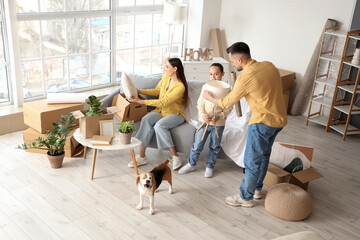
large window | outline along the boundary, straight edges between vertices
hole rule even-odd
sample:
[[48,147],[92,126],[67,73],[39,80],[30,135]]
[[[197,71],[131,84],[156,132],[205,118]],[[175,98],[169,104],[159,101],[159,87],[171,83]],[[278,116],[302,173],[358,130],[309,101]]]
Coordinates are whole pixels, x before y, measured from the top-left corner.
[[[169,36],[169,26],[161,21],[161,16],[163,8],[161,0],[21,0],[17,0],[18,35],[19,39],[21,64],[24,92],[24,98],[39,97],[51,92],[76,91],[82,91],[87,89],[107,86],[113,84],[120,80],[123,71],[145,75],[161,74],[162,59],[167,51]],[[175,31],[172,50],[173,54],[180,56],[183,46],[184,25],[177,25]]]
[[0,4],[0,104],[5,102],[9,102],[10,101],[9,90],[9,82],[7,73],[8,71],[7,50],[5,25],[4,10],[3,1],[1,1]]

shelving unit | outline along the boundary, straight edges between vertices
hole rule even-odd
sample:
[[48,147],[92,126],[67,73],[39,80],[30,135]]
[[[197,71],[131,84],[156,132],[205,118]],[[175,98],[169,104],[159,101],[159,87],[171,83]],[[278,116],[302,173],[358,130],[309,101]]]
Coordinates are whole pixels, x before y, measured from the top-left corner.
[[345,141],[346,135],[360,134],[360,129],[350,124],[351,116],[360,114],[360,88],[359,84],[360,80],[360,65],[352,63],[352,60],[354,55],[355,49],[360,47],[360,30],[352,31],[347,32],[345,45],[343,52],[338,76],[330,110],[328,123],[325,131],[332,129],[342,134]]
[[339,72],[339,67],[341,63],[346,36],[346,32],[339,31],[337,27],[332,27],[324,30],[322,37],[320,49],[312,92],[307,117],[306,124],[312,122],[323,126],[327,126],[329,118],[329,114],[332,103],[334,92],[337,85],[338,74]]

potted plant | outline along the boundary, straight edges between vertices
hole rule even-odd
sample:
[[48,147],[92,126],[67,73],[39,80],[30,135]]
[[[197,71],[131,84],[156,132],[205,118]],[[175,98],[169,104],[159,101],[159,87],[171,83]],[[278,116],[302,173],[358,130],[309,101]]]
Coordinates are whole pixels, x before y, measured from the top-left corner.
[[97,98],[96,96],[92,95],[90,97],[89,95],[89,100],[87,101],[87,105],[88,103],[90,107],[89,108],[85,115],[88,116],[102,116],[103,114],[100,107],[101,103]]
[[120,122],[118,125],[118,129],[120,136],[120,142],[123,144],[130,144],[131,142],[132,133],[135,131],[134,122],[135,121],[126,121],[124,122]]
[[53,130],[46,130],[46,138],[39,137],[35,141],[37,142],[27,143],[23,143],[22,145],[18,145],[18,148],[24,150],[30,148],[44,149],[48,150],[47,155],[49,159],[52,168],[61,168],[65,153],[64,149],[66,141],[66,138],[69,134],[72,128],[75,126],[74,121],[73,114],[71,113],[66,115],[62,115],[58,124],[53,123]]

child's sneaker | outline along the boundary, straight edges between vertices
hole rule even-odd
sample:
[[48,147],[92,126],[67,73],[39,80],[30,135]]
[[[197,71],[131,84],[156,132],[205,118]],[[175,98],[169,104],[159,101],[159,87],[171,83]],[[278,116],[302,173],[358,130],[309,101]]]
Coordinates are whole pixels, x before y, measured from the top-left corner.
[[255,190],[255,192],[253,198],[256,200],[258,200],[262,198],[261,190]]
[[[147,164],[147,162],[146,157],[142,158],[140,155],[136,155],[135,159],[136,159],[137,166],[139,166]],[[128,163],[128,167],[132,168],[134,167],[133,162],[134,161],[132,161]]]
[[185,174],[189,172],[193,171],[197,168],[194,166],[190,165],[190,163],[188,163],[182,167],[178,172],[180,174]]
[[213,169],[211,168],[206,168],[204,176],[207,178],[211,178],[213,175]]
[[251,207],[253,207],[255,204],[253,199],[247,201],[242,199],[239,194],[235,194],[237,195],[230,196],[225,198],[225,202],[230,205],[233,206]]

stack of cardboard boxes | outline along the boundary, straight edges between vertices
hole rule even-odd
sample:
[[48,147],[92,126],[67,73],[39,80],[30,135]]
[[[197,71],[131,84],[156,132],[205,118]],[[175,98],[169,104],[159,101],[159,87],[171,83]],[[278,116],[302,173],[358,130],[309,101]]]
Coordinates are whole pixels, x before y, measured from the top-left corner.
[[[99,135],[100,131],[99,120],[108,120],[113,119],[113,114],[121,121],[133,120],[136,121],[140,120],[147,112],[147,106],[135,103],[129,103],[123,94],[118,94],[114,99],[113,106],[103,110],[104,115],[100,117],[85,116],[84,103],[58,104],[47,104],[46,99],[24,103],[23,109],[24,119],[24,123],[30,127],[24,131],[24,143],[33,142],[39,137],[46,137],[45,131],[53,129],[53,123],[59,123],[61,115],[65,114],[74,113],[74,117],[76,118],[75,124],[80,128],[80,134],[86,138],[90,138],[94,135]],[[77,127],[75,127],[71,132],[67,138],[65,148],[65,157],[73,157],[79,150],[78,146],[79,144],[73,136],[73,134]],[[46,154],[47,150],[37,149],[32,148],[25,151],[40,153]]]
[[[70,113],[76,110],[83,110],[85,106],[81,103],[65,104],[47,104],[46,99],[24,103],[23,108],[24,119],[24,123],[30,127],[24,131],[24,143],[33,142],[39,137],[46,138],[46,130],[53,130],[53,123],[58,124],[60,119],[61,115]],[[74,139],[73,134],[75,130],[74,128],[66,139],[65,152],[65,156],[68,157],[74,156],[76,154],[77,146],[80,144]],[[26,151],[39,153],[43,153],[45,154],[48,150],[36,149],[26,149]],[[79,121],[77,119],[74,123],[78,125]]]

